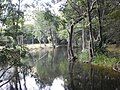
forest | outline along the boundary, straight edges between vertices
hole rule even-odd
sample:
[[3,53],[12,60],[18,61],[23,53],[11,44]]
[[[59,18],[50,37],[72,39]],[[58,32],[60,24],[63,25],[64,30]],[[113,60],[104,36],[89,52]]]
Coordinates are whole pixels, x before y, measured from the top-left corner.
[[0,0],[0,90],[120,90],[120,24],[120,0],[29,0]]

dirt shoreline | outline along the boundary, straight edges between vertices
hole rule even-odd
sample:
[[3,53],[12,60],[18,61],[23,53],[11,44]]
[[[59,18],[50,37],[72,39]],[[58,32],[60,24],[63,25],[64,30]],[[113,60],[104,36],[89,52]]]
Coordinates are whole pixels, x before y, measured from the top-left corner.
[[[52,48],[54,47],[50,44],[25,44],[23,45],[29,49],[35,49],[48,48]],[[0,46],[0,50],[5,47],[6,46]]]

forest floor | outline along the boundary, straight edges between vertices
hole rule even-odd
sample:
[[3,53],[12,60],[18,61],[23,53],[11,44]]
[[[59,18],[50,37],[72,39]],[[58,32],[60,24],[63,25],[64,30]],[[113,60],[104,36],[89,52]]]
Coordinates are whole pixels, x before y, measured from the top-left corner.
[[29,49],[33,49],[46,48],[52,48],[52,44],[25,44],[25,46]]
[[116,44],[110,44],[112,45],[108,45],[107,50],[114,53],[120,53],[120,46],[118,47],[116,47]]
[[26,44],[23,46],[27,47],[30,52],[35,52],[39,51],[43,49],[47,50],[51,50],[53,48],[52,44]]

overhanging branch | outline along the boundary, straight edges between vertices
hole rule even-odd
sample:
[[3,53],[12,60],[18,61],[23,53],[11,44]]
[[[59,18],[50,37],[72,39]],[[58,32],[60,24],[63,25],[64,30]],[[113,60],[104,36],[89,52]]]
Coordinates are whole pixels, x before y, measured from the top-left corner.
[[85,18],[83,17],[82,17],[78,19],[72,24],[74,25],[78,23]]
[[96,0],[94,0],[92,3],[89,11],[90,11],[91,13],[94,8],[95,2],[96,4]]

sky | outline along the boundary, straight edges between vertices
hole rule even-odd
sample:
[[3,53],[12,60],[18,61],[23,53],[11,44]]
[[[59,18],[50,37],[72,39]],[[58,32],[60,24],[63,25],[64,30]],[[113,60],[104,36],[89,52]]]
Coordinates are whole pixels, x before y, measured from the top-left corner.
[[[51,12],[54,12],[56,15],[60,15],[60,12],[58,11],[60,7],[59,7],[61,4],[64,4],[67,0],[61,0],[61,2],[55,4],[51,3],[51,0],[23,0],[21,4],[21,10],[23,10],[26,15],[25,19],[26,18],[26,22],[24,23],[29,24],[30,23],[31,24],[31,23],[34,24],[34,20],[33,20],[33,13],[32,13],[38,7],[39,8],[43,9],[43,7],[41,7],[42,5],[41,4],[44,4],[45,5],[45,3],[47,3],[48,2],[49,4],[51,4],[52,8],[50,8]],[[36,8],[33,8],[33,7],[28,7],[28,8],[25,8],[25,6],[23,5],[28,4],[28,5],[31,5],[32,3],[36,4],[34,1],[39,1],[39,3],[37,3],[38,5],[35,6]],[[13,3],[15,4],[16,3],[18,2],[18,0],[12,0]],[[36,6],[37,6],[37,7]]]
[[[23,2],[25,2],[30,3],[28,2],[33,2],[35,0],[23,0]],[[46,2],[50,2],[52,0],[40,0],[38,1]],[[12,2],[17,2],[19,0],[12,0]]]
[[[26,12],[28,8],[29,9],[33,10],[33,7],[26,8],[25,5],[25,4],[30,5],[34,4],[36,6],[34,7],[39,7],[43,8],[42,5],[43,4],[44,6],[46,2],[47,4],[47,2],[51,5],[53,10],[55,11],[58,11],[60,5],[65,3],[67,0],[62,0],[59,2],[55,4],[51,3],[51,0],[20,0],[22,1],[21,4],[21,10],[26,10]],[[18,0],[12,0],[12,1],[14,4],[18,2]],[[37,3],[35,2],[40,1]],[[56,0],[56,1],[57,1],[58,0]],[[54,10],[54,9],[55,9],[56,10]]]

